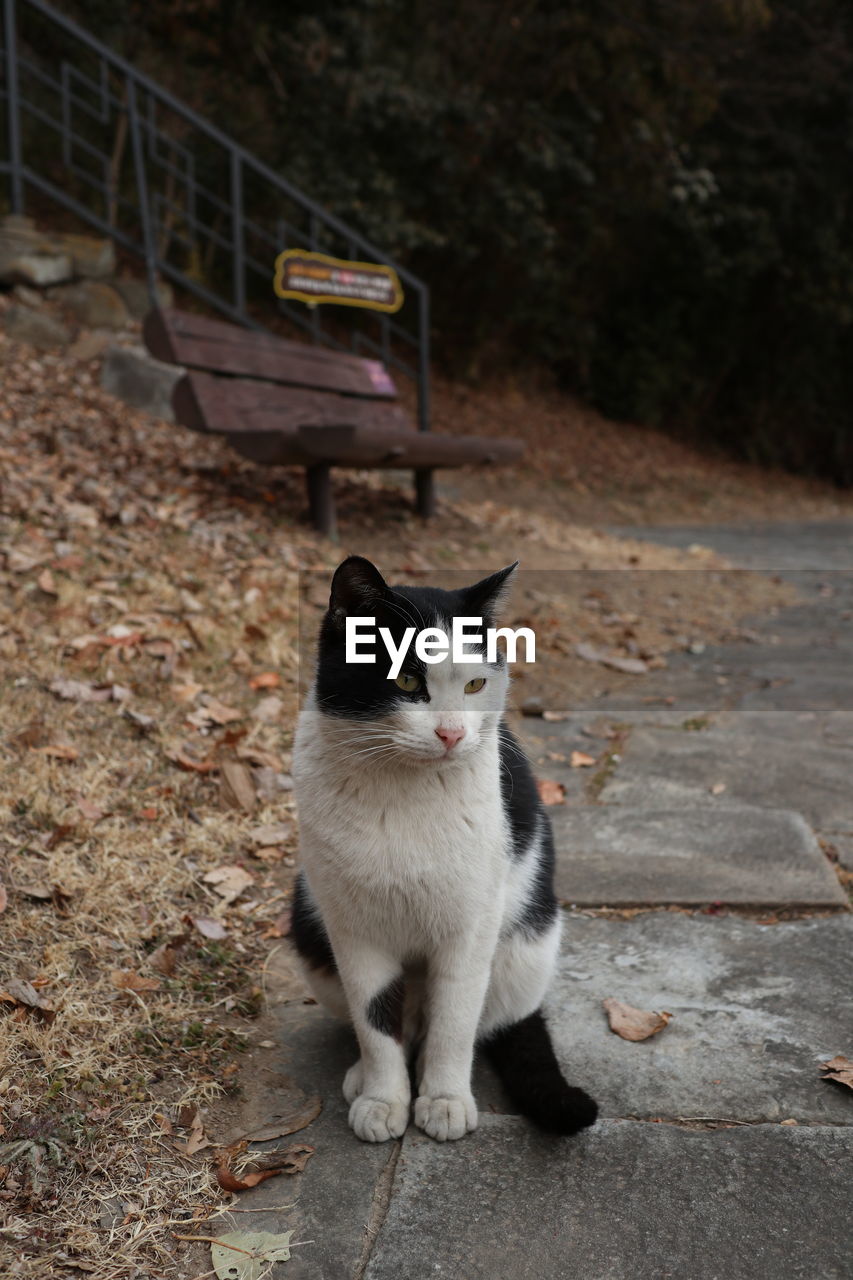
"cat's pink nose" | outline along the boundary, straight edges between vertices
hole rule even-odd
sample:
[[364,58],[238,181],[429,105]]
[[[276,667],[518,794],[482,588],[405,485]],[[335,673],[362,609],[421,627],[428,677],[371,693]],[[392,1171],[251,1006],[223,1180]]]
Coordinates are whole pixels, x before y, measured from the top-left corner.
[[464,728],[460,729],[453,729],[440,727],[435,729],[436,734],[449,752],[459,741],[464,738],[466,732]]

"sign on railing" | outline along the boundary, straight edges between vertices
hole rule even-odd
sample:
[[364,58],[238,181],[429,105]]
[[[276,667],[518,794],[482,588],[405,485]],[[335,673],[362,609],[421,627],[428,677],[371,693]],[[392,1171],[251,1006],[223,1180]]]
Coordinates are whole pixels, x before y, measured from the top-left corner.
[[279,298],[293,299],[310,304],[327,303],[360,307],[391,313],[398,311],[405,298],[397,272],[385,265],[351,261],[300,249],[288,249],[279,254],[275,264],[274,289]]

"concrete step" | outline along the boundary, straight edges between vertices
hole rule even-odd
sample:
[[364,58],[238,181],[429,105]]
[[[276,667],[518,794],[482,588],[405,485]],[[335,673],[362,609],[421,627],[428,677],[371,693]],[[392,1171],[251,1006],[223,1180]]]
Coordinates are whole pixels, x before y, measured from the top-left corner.
[[813,832],[799,813],[740,804],[730,805],[711,797],[706,790],[702,798],[678,808],[657,808],[626,804],[594,806],[558,806],[550,809],[557,848],[556,887],[562,902],[583,906],[702,905],[713,903],[746,906],[845,906],[847,898]]
[[[840,1053],[853,1057],[853,985],[849,982],[853,947],[853,916],[848,914],[765,926],[736,916],[713,917],[661,911],[642,914],[628,920],[575,916],[567,918],[558,977],[546,1002],[553,1036],[568,1078],[596,1095],[605,1117],[706,1117],[754,1122],[784,1120],[853,1125],[853,1091],[821,1079],[818,1064]],[[601,1002],[612,997],[641,1009],[672,1012],[674,1018],[662,1032],[639,1044],[623,1040],[610,1031]]]
[[414,1134],[406,1139],[397,1168],[392,1199],[365,1274],[365,1280],[566,1280],[763,1280],[793,1277],[838,1280],[849,1277],[853,1235],[846,1207],[853,1130],[769,1126],[698,1132],[662,1125],[609,1121],[574,1139],[554,1140],[539,1136],[515,1118],[485,1117],[479,1130],[461,1143],[443,1147]]

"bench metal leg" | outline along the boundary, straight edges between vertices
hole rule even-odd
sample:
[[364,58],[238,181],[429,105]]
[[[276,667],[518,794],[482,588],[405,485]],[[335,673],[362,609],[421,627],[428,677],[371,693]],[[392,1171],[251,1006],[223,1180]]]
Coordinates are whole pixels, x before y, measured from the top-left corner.
[[434,478],[434,471],[430,469],[416,469],[414,473],[416,493],[416,509],[421,518],[428,519],[435,515],[436,505],[436,496]]
[[332,539],[337,538],[337,531],[335,505],[331,481],[331,467],[325,463],[306,468],[306,477],[310,515],[313,525],[319,532]]

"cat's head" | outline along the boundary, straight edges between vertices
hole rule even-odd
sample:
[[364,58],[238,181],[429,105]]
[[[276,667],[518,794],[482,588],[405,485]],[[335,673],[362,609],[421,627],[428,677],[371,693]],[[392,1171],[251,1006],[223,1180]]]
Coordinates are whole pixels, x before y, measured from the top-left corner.
[[[332,583],[329,606],[321,627],[314,697],[321,714],[334,719],[352,742],[353,760],[383,764],[397,761],[441,765],[466,758],[495,733],[504,707],[509,680],[504,654],[487,655],[484,646],[468,643],[466,649],[474,661],[454,662],[452,652],[440,655],[440,643],[427,651],[440,658],[432,663],[419,658],[411,634],[434,628],[452,638],[454,619],[482,619],[481,627],[469,626],[473,633],[496,625],[496,612],[516,565],[506,568],[470,586],[455,590],[408,586],[390,587],[371,561],[352,555],[337,568]],[[374,618],[375,626],[360,623],[359,654],[375,654],[374,662],[347,661],[347,637],[355,619]],[[388,649],[399,653],[408,631],[411,639],[404,657],[393,662]]]

